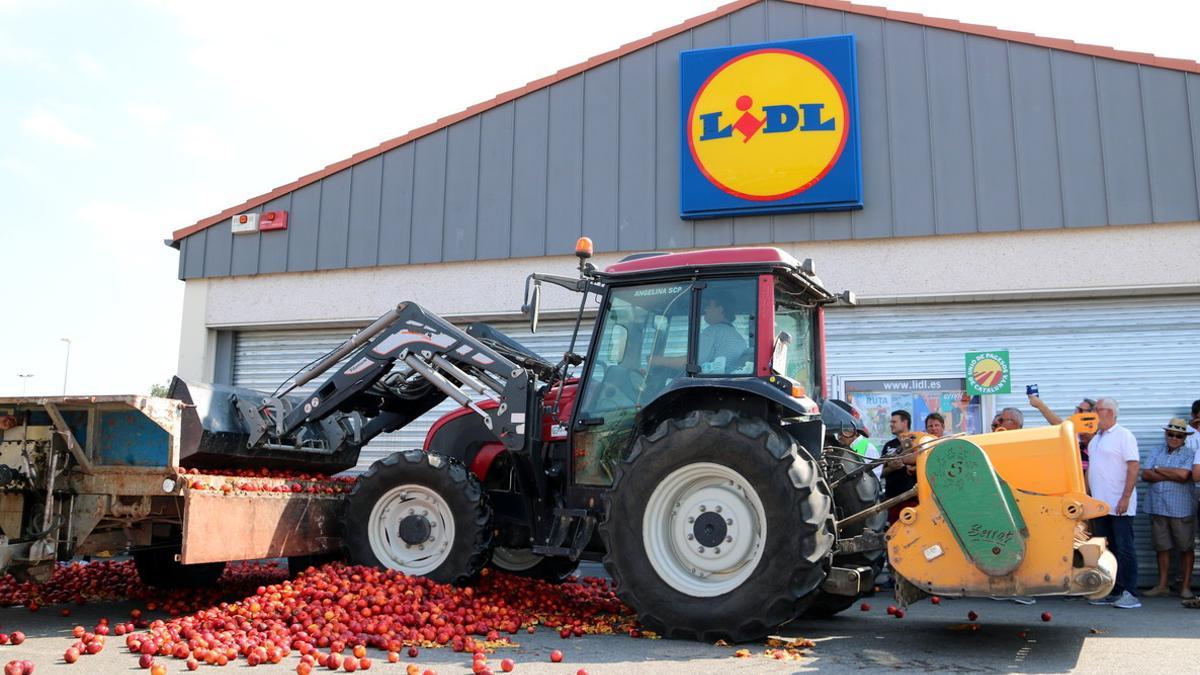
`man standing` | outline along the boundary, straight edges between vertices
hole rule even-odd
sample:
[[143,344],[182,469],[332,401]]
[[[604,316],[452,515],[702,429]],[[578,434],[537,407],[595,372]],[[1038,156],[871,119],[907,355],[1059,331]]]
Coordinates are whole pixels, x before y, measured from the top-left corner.
[[1114,398],[1101,398],[1097,403],[1095,410],[1099,418],[1099,428],[1089,445],[1089,470],[1087,476],[1091,496],[1109,505],[1109,515],[1092,520],[1094,535],[1105,537],[1118,562],[1117,579],[1112,594],[1106,598],[1090,601],[1094,605],[1108,605],[1125,609],[1139,608],[1141,604],[1135,594],[1137,587],[1137,560],[1134,546],[1133,521],[1136,514],[1137,497],[1135,488],[1139,467],[1138,444],[1133,434],[1117,423],[1119,408]]
[[1191,575],[1194,564],[1195,510],[1196,506],[1192,480],[1192,469],[1196,456],[1190,446],[1185,447],[1186,438],[1194,433],[1183,418],[1172,418],[1164,429],[1166,442],[1151,454],[1141,478],[1151,484],[1147,510],[1151,514],[1152,538],[1157,557],[1158,584],[1145,594],[1149,597],[1168,596],[1168,574],[1171,551],[1179,551],[1182,580],[1180,598],[1191,599]]
[[[1028,402],[1036,409],[1040,411],[1049,425],[1057,425],[1063,422],[1062,418],[1052,411],[1042,399],[1036,394],[1028,395]],[[1086,471],[1088,467],[1087,447],[1092,437],[1092,433],[1078,432],[1078,438],[1082,468]],[[1096,403],[1093,399],[1085,397],[1077,404],[1074,410],[1076,414],[1094,412]]]
[[[890,431],[896,437],[884,444],[882,457],[886,460],[882,471],[884,482],[884,499],[890,499],[910,490],[916,485],[915,471],[916,457],[913,453],[905,453],[899,436],[911,430],[911,414],[905,410],[896,410],[891,413],[890,422]],[[898,518],[899,511],[917,501],[915,497],[889,509],[889,524],[894,523]]]

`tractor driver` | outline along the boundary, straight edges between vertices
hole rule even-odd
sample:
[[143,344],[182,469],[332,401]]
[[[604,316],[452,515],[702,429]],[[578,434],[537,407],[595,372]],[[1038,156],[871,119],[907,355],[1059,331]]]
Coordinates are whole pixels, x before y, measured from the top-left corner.
[[697,359],[704,372],[738,372],[743,364],[736,361],[746,353],[747,341],[732,324],[735,313],[733,302],[728,295],[715,293],[705,298],[703,306],[703,318],[707,326],[700,332]]
[[[713,373],[718,374],[739,372],[744,365],[743,359],[747,350],[747,339],[731,324],[735,314],[735,304],[729,295],[717,292],[703,294],[702,317],[706,325],[700,332],[696,359],[703,373]],[[650,359],[649,366],[682,369],[686,364],[686,356],[655,356]]]

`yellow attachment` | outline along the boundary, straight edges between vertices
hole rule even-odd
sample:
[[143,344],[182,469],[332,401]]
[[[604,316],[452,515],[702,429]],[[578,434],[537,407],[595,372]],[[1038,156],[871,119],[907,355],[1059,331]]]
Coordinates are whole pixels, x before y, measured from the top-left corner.
[[928,436],[916,437],[918,505],[904,509],[887,534],[889,565],[904,579],[926,593],[948,596],[1072,595],[1103,596],[1111,590],[1115,579],[1115,557],[1106,550],[1104,538],[1088,538],[1084,532],[1083,521],[1108,514],[1108,505],[1087,495],[1076,438],[1077,424],[1085,430],[1095,430],[1095,415],[1079,414],[1057,426],[990,433],[963,437],[982,448],[997,475],[1008,485],[1027,528],[1026,550],[1018,567],[1007,574],[989,575],[976,566],[960,547],[936,501],[925,473],[929,451],[940,442]]

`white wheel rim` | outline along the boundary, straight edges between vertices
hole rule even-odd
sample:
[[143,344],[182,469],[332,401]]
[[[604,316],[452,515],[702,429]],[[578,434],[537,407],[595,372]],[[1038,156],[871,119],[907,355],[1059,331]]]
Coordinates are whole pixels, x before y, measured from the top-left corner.
[[[762,557],[767,528],[765,512],[756,490],[742,475],[728,467],[713,463],[694,463],[676,470],[663,479],[650,496],[643,517],[643,542],[649,561],[662,580],[679,592],[695,597],[714,597],[735,590],[752,575]],[[697,518],[705,517],[701,525],[714,519],[714,514],[720,517],[724,528],[723,536],[714,547],[711,528],[706,531],[697,530]]]
[[494,547],[492,557],[492,561],[495,566],[504,571],[521,572],[531,569],[543,560],[543,556],[532,553],[529,549],[520,549],[500,547]]
[[[367,534],[372,551],[381,564],[388,568],[398,570],[410,575],[425,575],[438,568],[450,554],[455,534],[453,512],[442,496],[427,487],[414,484],[406,484],[391,489],[378,500],[371,511]],[[412,516],[424,517],[429,525],[428,539],[419,544],[409,544],[400,537],[400,524],[403,519]]]

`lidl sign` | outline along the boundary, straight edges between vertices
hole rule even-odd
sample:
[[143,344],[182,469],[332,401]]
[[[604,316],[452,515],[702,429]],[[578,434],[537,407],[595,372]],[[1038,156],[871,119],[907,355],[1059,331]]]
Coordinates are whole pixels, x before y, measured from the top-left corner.
[[854,36],[850,35],[827,37],[681,52],[682,134],[681,217],[694,219],[733,215],[862,208],[862,187]]
[[969,352],[965,354],[967,393],[971,395],[994,394],[1007,394],[1011,392],[1011,370],[1008,350],[994,350],[982,352]]

